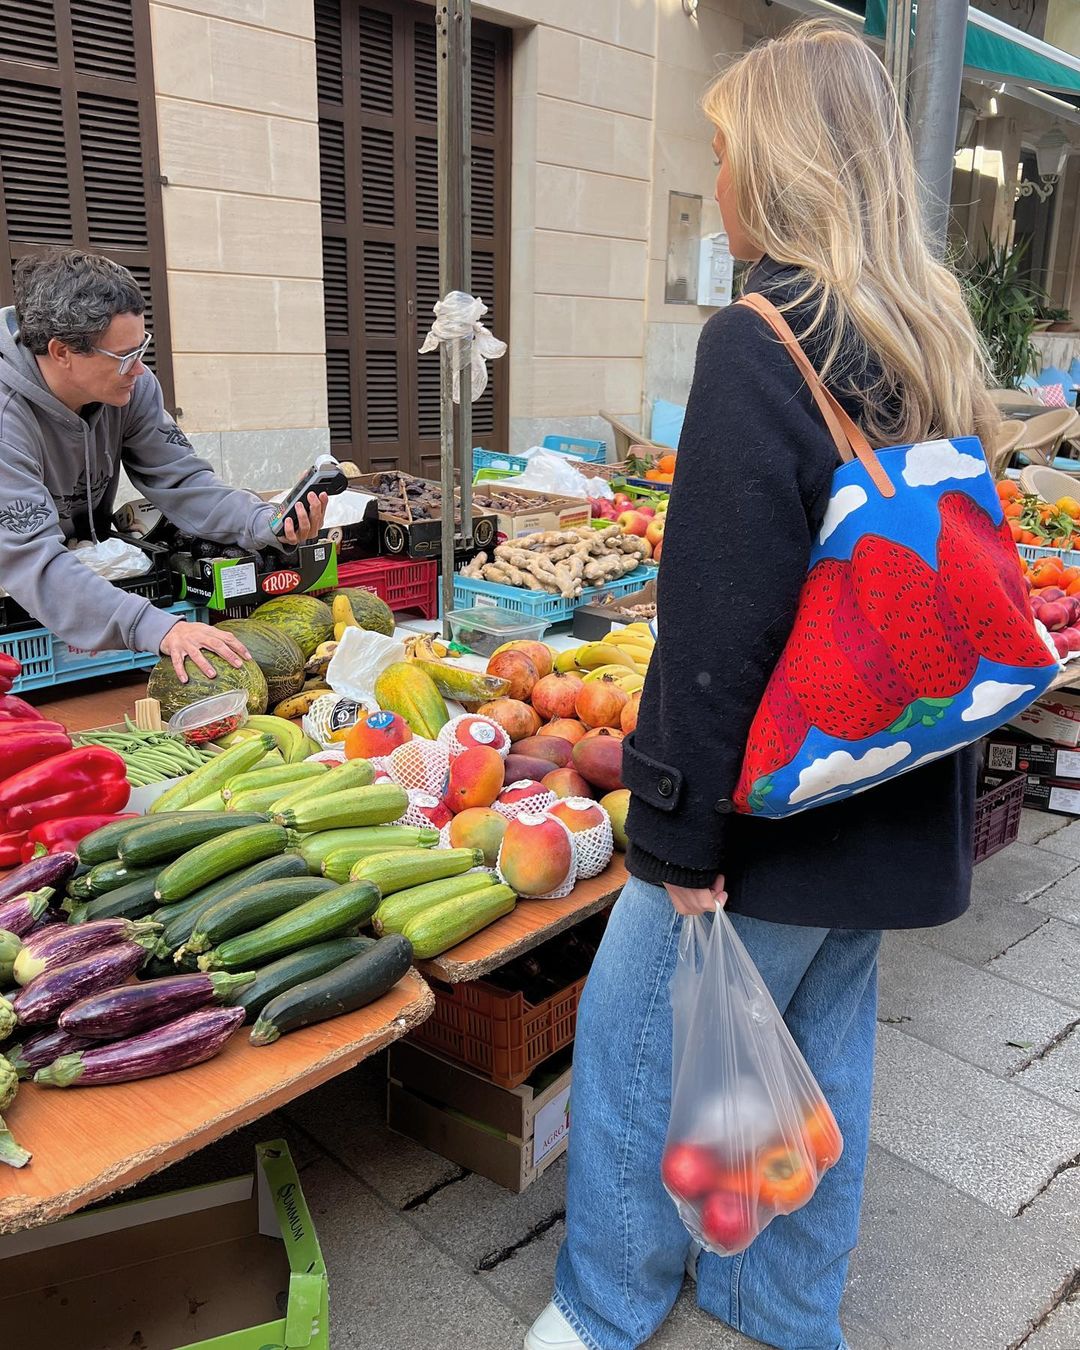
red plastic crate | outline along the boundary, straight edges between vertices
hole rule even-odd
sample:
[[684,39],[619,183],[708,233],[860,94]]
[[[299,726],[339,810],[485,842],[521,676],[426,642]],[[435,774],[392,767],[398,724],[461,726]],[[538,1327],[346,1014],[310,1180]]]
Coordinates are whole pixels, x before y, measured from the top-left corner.
[[392,611],[419,610],[424,618],[430,620],[438,617],[438,564],[435,560],[415,561],[380,557],[342,563],[338,566],[338,586],[365,589],[382,599]]

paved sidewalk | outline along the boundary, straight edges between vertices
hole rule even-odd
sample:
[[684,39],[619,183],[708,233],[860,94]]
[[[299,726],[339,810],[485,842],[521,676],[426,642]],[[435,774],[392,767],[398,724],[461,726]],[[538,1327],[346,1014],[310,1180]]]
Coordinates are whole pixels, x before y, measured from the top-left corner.
[[[855,1350],[1080,1350],[1080,823],[1026,811],[1021,842],[979,867],[972,911],[946,928],[886,936],[881,963],[880,1033],[873,1130],[861,1243],[853,1260],[843,1322]],[[557,1164],[518,1198],[385,1130],[385,1059],[381,1056],[153,1180],[153,1190],[250,1169],[252,1141],[282,1133],[293,1147],[331,1274],[332,1350],[519,1350],[525,1328],[549,1298],[554,1257],[563,1234],[564,1164]],[[650,1343],[650,1350],[750,1350],[753,1344],[697,1311],[688,1285],[669,1322]]]

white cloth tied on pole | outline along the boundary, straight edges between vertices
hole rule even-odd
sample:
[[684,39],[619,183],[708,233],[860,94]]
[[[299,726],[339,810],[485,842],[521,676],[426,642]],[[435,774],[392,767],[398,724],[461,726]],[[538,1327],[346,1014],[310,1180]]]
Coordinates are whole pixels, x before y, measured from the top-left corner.
[[453,401],[460,404],[460,371],[468,364],[471,369],[471,401],[479,400],[489,380],[486,361],[503,356],[507,349],[506,343],[496,338],[479,320],[489,311],[481,299],[460,291],[451,291],[433,307],[435,319],[418,352],[425,353],[436,349],[440,342],[448,343],[453,371]]

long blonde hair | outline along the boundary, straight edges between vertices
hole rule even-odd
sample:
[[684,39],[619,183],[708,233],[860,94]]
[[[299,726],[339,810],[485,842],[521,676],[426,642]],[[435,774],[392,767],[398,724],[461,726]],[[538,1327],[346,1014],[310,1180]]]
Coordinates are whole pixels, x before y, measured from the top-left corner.
[[863,429],[874,444],[894,444],[976,433],[987,438],[1000,418],[986,391],[986,361],[956,276],[931,255],[925,236],[911,145],[891,81],[881,61],[854,32],[832,21],[817,19],[796,23],[780,37],[761,43],[722,72],[705,95],[702,108],[720,131],[740,221],[749,240],[776,261],[804,269],[809,283],[792,305],[815,299],[816,311],[800,337],[828,333],[821,375],[835,367],[853,328],[882,369],[879,381],[864,397]]

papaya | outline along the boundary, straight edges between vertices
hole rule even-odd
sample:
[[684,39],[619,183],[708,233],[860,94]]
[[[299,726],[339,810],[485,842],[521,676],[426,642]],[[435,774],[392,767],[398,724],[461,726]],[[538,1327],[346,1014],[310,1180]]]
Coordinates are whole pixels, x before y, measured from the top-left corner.
[[374,690],[380,709],[400,715],[416,735],[434,740],[441,729],[450,719],[445,701],[430,676],[411,662],[394,662],[383,670],[376,679]]

